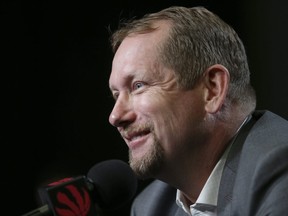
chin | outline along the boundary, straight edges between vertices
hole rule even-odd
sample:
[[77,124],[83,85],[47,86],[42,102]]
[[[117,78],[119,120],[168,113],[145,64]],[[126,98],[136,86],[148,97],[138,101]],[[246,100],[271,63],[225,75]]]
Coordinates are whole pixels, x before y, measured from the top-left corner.
[[132,169],[138,177],[144,179],[153,177],[157,175],[161,170],[161,169],[163,162],[163,154],[164,156],[162,149],[157,144],[157,147],[152,148],[144,154],[141,152],[143,154],[138,154],[138,155],[134,152],[130,150],[129,153],[129,163]]

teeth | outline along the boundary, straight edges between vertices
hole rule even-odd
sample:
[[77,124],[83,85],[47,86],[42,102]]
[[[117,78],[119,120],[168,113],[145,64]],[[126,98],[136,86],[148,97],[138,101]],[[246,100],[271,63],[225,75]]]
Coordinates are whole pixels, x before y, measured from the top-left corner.
[[131,138],[131,141],[133,141],[142,137],[143,136],[135,136]]
[[128,140],[133,141],[137,139],[139,139],[148,134],[148,131],[144,131],[140,132],[131,133],[127,134],[129,133],[125,134],[124,132],[123,137],[126,138]]

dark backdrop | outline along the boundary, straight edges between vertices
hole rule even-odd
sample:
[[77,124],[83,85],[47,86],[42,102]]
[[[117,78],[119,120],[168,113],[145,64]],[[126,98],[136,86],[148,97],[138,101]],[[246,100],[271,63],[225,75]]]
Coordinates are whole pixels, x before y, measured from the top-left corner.
[[[258,109],[268,109],[288,118],[288,107],[287,103],[288,93],[287,78],[288,58],[287,27],[288,15],[285,0],[243,1],[214,0],[208,1],[176,1],[171,0],[139,1],[118,0],[112,1],[50,1],[40,0],[36,1],[4,0],[1,4],[1,62],[2,106],[4,110],[1,116],[3,140],[1,144],[1,211],[6,215],[19,216],[39,206],[37,190],[40,185],[53,179],[73,175],[86,174],[94,164],[110,159],[119,159],[127,161],[127,148],[115,129],[107,121],[113,104],[108,87],[108,80],[112,58],[108,41],[109,29],[116,29],[119,20],[141,16],[148,12],[153,12],[171,5],[193,6],[202,5],[215,12],[238,31],[246,46],[252,74],[251,78],[258,96]],[[118,211],[117,215],[129,215],[129,206]],[[148,182],[140,182],[139,191]]]

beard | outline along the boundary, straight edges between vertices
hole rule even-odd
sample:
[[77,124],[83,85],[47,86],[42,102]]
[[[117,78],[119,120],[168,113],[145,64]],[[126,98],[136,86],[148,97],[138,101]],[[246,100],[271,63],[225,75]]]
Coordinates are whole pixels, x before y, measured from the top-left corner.
[[153,178],[160,172],[162,165],[164,162],[164,151],[158,140],[154,140],[154,141],[150,149],[140,158],[133,158],[131,149],[130,151],[129,149],[129,162],[130,166],[137,176],[141,179]]

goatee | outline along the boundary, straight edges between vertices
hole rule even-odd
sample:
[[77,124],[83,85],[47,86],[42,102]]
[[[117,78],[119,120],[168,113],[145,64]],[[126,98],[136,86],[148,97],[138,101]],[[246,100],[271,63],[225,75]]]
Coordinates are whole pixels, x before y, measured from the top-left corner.
[[133,155],[131,150],[129,150],[129,162],[130,166],[137,176],[141,179],[143,179],[154,178],[160,170],[163,163],[164,153],[164,151],[162,147],[159,142],[155,140],[150,149],[140,158],[133,158]]

